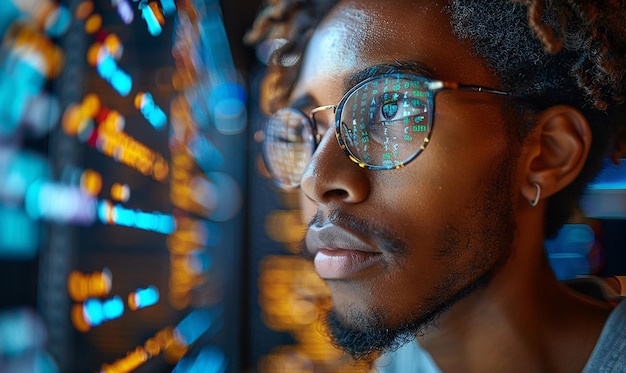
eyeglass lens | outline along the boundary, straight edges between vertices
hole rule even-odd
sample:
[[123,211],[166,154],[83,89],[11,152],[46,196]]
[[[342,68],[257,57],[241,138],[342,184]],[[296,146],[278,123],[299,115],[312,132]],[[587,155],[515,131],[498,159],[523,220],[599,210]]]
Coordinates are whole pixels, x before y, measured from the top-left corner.
[[[377,77],[363,81],[346,94],[337,108],[339,143],[359,166],[375,169],[390,169],[402,166],[416,157],[424,148],[429,141],[432,121],[431,116],[433,91],[428,89],[429,80],[419,77],[394,75]],[[293,107],[280,110],[270,117],[266,124],[262,151],[267,168],[279,186],[290,188],[297,187],[316,147],[311,121],[308,116]]]
[[265,135],[262,152],[266,166],[278,185],[288,188],[294,188],[298,186],[303,173],[310,160],[315,147],[314,138],[309,118],[297,109],[288,108],[279,110],[269,118],[265,126]]
[[340,137],[348,151],[362,166],[379,169],[388,169],[398,167],[415,158],[427,143],[431,128],[431,121],[429,117],[432,105],[432,92],[425,86],[429,82],[424,79],[419,80],[393,76],[386,76],[362,82],[348,93],[338,108]]

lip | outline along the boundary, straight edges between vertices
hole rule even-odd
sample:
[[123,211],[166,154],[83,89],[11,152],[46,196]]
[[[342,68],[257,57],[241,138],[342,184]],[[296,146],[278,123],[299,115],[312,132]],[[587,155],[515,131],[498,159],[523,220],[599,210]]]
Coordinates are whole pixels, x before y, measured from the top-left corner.
[[376,265],[381,264],[383,256],[381,252],[364,241],[349,231],[334,225],[326,225],[324,226],[313,226],[308,229],[306,236],[306,245],[307,249],[314,257],[313,263],[316,271],[320,277],[326,280],[332,280],[353,278],[362,275]]

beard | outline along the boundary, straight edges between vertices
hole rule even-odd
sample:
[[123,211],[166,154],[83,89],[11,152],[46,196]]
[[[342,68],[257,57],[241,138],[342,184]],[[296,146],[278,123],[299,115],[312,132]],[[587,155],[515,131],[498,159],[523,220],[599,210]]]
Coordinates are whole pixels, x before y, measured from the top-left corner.
[[[350,309],[347,317],[350,321],[349,326],[336,311],[331,309],[326,314],[326,324],[334,345],[346,352],[355,360],[367,360],[372,358],[375,354],[391,352],[414,340],[416,336],[425,335],[428,328],[435,324],[438,317],[446,311],[454,304],[477,290],[485,287],[489,282],[491,272],[472,282],[465,288],[455,293],[453,297],[431,309],[425,314],[416,314],[405,317],[404,321],[394,327],[390,327],[386,311],[373,309],[368,314]],[[350,325],[358,325],[357,328]]]
[[[341,313],[332,307],[326,314],[326,322],[332,343],[358,360],[371,359],[375,354],[395,351],[418,336],[425,335],[427,330],[436,325],[437,319],[459,301],[487,286],[497,272],[511,256],[511,249],[516,227],[514,220],[512,206],[511,169],[513,154],[509,154],[492,166],[492,177],[477,198],[469,203],[467,207],[471,214],[462,220],[457,217],[450,217],[449,222],[438,231],[436,236],[439,246],[435,254],[435,258],[450,265],[450,272],[441,275],[441,279],[427,296],[417,300],[412,313],[403,315],[392,314],[391,310],[371,307],[366,310],[360,310],[355,307],[349,307]],[[378,243],[384,246],[402,249],[396,252],[410,251],[405,243],[398,241],[390,231],[377,226]],[[462,266],[453,266],[454,259],[466,254],[470,249],[474,256]],[[352,229],[357,229],[359,219],[342,216],[343,221],[352,220]],[[363,229],[372,232],[372,221],[362,221]]]

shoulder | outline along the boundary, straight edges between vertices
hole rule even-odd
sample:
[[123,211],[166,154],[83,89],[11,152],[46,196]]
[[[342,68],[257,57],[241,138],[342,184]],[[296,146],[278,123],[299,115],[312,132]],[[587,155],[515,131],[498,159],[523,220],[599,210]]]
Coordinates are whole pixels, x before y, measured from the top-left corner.
[[597,343],[582,373],[615,373],[626,372],[626,299],[622,299],[617,305],[611,313],[604,326]]

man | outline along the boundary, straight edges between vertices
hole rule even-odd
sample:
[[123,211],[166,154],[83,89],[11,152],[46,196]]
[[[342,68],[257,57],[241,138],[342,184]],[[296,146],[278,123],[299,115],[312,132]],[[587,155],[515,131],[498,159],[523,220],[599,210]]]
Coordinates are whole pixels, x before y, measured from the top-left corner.
[[[441,372],[626,372],[626,302],[604,302],[581,296],[555,279],[544,252],[543,242],[565,223],[604,156],[622,156],[610,131],[623,111],[624,73],[626,68],[625,5],[615,1],[459,1],[415,1],[345,0],[277,2],[263,12],[249,38],[251,42],[283,40],[279,51],[273,55],[263,88],[263,108],[273,113],[265,130],[264,154],[267,167],[281,187],[301,187],[304,213],[310,221],[302,249],[330,290],[334,307],[327,317],[334,342],[358,359],[393,350],[415,336]],[[404,370],[422,372],[423,366]]]

